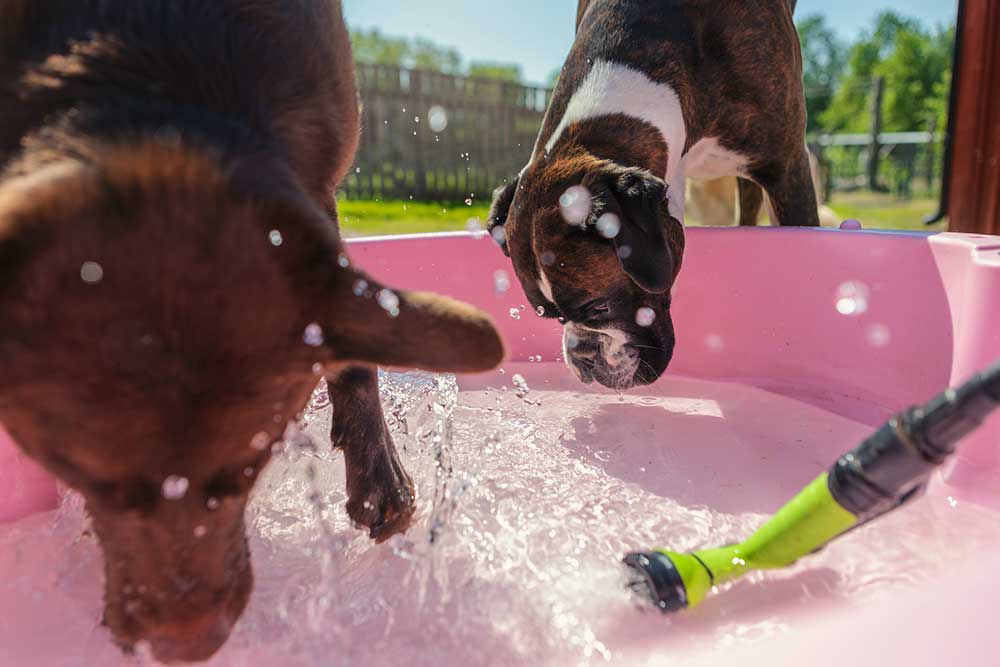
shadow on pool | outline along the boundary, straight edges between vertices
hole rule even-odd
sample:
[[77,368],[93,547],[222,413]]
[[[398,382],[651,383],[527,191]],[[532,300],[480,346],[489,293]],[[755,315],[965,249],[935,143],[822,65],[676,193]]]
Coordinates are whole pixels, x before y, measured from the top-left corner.
[[757,401],[719,400],[719,411],[714,414],[677,413],[660,405],[637,405],[633,403],[603,403],[594,414],[571,420],[572,432],[562,437],[562,443],[577,459],[602,468],[609,475],[661,497],[672,499],[688,507],[702,506],[730,514],[771,513],[829,465],[841,453],[855,444],[866,428],[805,405],[778,398],[788,404],[787,409],[803,411],[801,415],[790,415],[788,422],[771,420],[762,414]]

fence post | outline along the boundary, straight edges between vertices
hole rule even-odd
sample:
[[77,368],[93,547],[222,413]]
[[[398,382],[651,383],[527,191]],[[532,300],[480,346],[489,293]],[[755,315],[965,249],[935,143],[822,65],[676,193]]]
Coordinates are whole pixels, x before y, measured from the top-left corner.
[[[425,160],[423,143],[425,134],[424,129],[427,125],[427,118],[422,118],[423,122],[416,126],[416,133],[413,138],[415,143],[414,150],[415,189],[414,196],[418,201],[426,201],[427,184]],[[422,80],[422,70],[415,69],[410,71],[410,81],[411,95],[414,100],[414,116],[421,116],[425,113],[425,109]]]
[[931,117],[928,128],[930,136],[927,146],[926,165],[926,171],[927,187],[929,192],[933,194],[936,162],[936,139],[938,120],[936,117]]
[[884,86],[884,80],[881,76],[874,80],[871,115],[872,119],[871,132],[870,152],[868,166],[868,188],[872,191],[878,192],[883,190],[878,181],[878,176],[881,147],[879,139],[882,129],[882,117]]

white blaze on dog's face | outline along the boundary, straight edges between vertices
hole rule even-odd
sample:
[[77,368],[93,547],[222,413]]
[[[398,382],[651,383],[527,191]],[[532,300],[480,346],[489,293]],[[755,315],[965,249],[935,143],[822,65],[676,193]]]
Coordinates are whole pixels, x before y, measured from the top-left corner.
[[[591,158],[550,162],[541,160],[528,167],[517,180],[497,192],[489,224],[509,256],[529,300],[544,315],[564,322],[564,353],[568,364],[583,382],[595,381],[616,390],[653,382],[664,372],[673,354],[674,335],[670,313],[670,289],[679,269],[684,243],[681,223],[669,215],[665,183],[646,171]],[[579,208],[578,198],[590,199]]]

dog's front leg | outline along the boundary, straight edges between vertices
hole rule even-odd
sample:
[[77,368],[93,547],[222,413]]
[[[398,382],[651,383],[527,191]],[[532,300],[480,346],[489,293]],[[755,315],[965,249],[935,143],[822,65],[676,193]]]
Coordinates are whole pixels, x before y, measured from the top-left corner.
[[348,498],[347,511],[352,520],[368,529],[372,538],[380,542],[408,528],[415,509],[415,496],[413,484],[403,468],[385,422],[379,397],[377,371],[372,367],[353,366],[327,378],[329,395],[333,404],[332,443],[344,451],[346,465]]

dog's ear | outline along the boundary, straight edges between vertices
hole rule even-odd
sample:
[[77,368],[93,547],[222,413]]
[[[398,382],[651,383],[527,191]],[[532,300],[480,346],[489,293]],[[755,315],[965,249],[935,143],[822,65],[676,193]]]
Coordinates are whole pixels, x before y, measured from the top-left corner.
[[509,249],[507,244],[505,227],[513,201],[518,189],[520,177],[518,176],[495,190],[491,207],[488,217],[487,229],[500,246],[506,256],[510,257]]
[[682,223],[669,214],[667,199],[667,183],[645,170],[631,167],[609,166],[593,172],[586,177],[583,184],[590,190],[595,202],[589,224],[596,226],[602,215],[609,214],[616,216],[620,224],[611,240],[623,269],[639,287],[650,293],[659,294],[669,290],[679,270],[684,243]]
[[336,294],[332,296],[336,309],[330,322],[323,326],[323,342],[338,361],[362,362],[387,367],[415,368],[436,372],[476,373],[491,370],[500,364],[504,356],[503,343],[492,319],[477,308],[437,294],[396,290],[381,285],[366,275],[349,267],[337,266],[338,272]]

